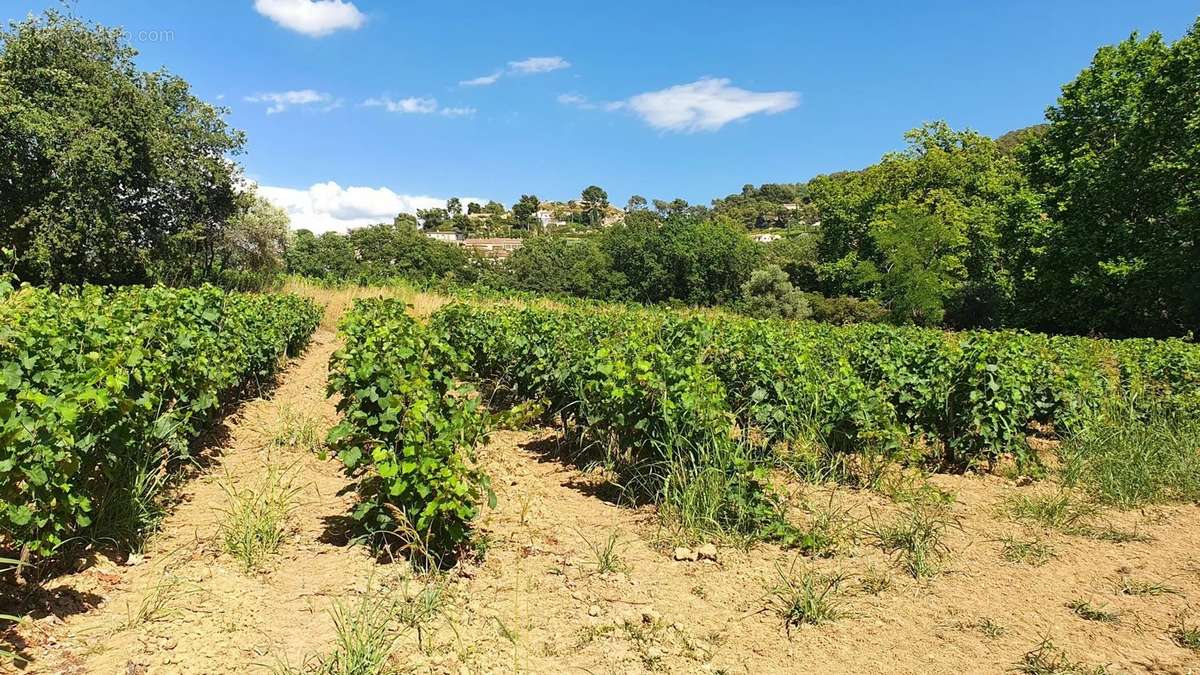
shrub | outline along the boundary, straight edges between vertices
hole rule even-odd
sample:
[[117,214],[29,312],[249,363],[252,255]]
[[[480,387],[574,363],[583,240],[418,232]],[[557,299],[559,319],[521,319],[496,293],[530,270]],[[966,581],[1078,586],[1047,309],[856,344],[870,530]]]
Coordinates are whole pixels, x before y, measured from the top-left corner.
[[784,271],[777,265],[770,265],[765,268],[752,272],[750,279],[742,286],[742,295],[743,311],[750,316],[761,318],[806,319],[811,316],[812,312],[804,295],[793,287]]
[[401,552],[421,564],[436,566],[452,561],[470,539],[470,524],[478,514],[485,494],[495,504],[486,475],[472,465],[470,453],[484,434],[486,418],[475,392],[456,380],[466,372],[460,353],[439,334],[422,326],[406,314],[406,305],[398,300],[358,300],[340,324],[347,345],[332,357],[328,393],[342,395],[338,405],[344,419],[329,432],[328,441],[357,482],[355,487],[360,499],[352,515],[373,545],[389,552]]

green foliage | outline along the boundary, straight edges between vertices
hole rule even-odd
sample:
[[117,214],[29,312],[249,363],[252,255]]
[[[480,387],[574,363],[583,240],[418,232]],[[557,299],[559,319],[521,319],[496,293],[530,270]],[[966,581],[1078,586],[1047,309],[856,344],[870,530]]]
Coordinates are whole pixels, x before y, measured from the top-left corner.
[[1200,328],[1200,250],[1195,242],[1200,209],[1196,177],[1200,167],[1200,105],[1200,19],[1180,39],[1169,45],[1157,32],[1142,40],[1135,34],[1119,44],[1099,48],[1089,66],[1063,88],[1057,104],[1047,109],[1048,130],[1022,152],[1032,182],[1045,194],[1047,218],[1026,222],[1015,231],[1011,248],[1023,273],[1016,287],[1019,309],[1025,323],[1039,328],[1132,335],[1179,335]]
[[0,548],[27,548],[36,555],[49,555],[68,538],[106,536],[133,545],[145,532],[156,481],[189,452],[188,443],[209,426],[224,405],[245,386],[266,384],[284,357],[301,349],[317,326],[321,312],[312,302],[293,296],[229,294],[208,286],[193,290],[132,287],[115,291],[88,286],[55,292],[25,288],[0,304],[0,504]]
[[518,289],[546,294],[561,294],[583,297],[605,298],[610,294],[613,284],[611,268],[612,264],[606,254],[591,239],[573,240],[555,236],[537,236],[526,239],[522,247],[513,252],[505,267],[512,280],[512,285]]
[[350,473],[358,478],[356,487],[360,500],[352,514],[376,547],[406,555],[432,567],[450,562],[468,542],[471,524],[485,495],[495,504],[486,476],[471,464],[470,452],[485,432],[486,416],[474,391],[457,382],[466,375],[466,365],[456,347],[406,314],[406,306],[397,300],[358,300],[339,325],[347,344],[330,361],[329,393],[342,395],[338,405],[344,419],[329,432],[328,440]]
[[17,274],[24,281],[52,283],[127,283],[145,281],[157,270],[173,271],[188,279],[207,278],[225,222],[241,208],[235,174],[237,167],[227,157],[241,150],[245,137],[225,124],[224,111],[194,97],[187,82],[167,71],[141,72],[123,33],[51,11],[13,24],[8,32],[0,30],[0,169],[5,192],[0,202],[0,247],[13,247],[18,255]]
[[764,184],[759,187],[747,184],[740,192],[713,201],[713,212],[717,215],[727,217],[749,229],[766,228],[783,228],[806,225],[816,219],[815,210],[809,202],[807,185],[803,184]]
[[635,212],[622,222],[606,229],[599,237],[599,246],[612,262],[613,270],[619,281],[616,297],[647,303],[677,301],[691,305],[713,305],[733,302],[740,296],[742,287],[762,256],[761,248],[747,237],[743,229],[727,220],[698,218],[690,216],[673,216],[661,221],[648,212]]
[[808,319],[812,312],[804,295],[794,288],[781,268],[776,265],[770,265],[752,273],[750,278],[742,287],[744,312],[750,316],[761,318]]
[[941,121],[907,132],[908,150],[883,156],[882,162],[857,172],[847,172],[814,178],[807,186],[821,219],[819,255],[824,292],[835,295],[850,294],[883,299],[891,309],[899,310],[904,320],[934,321],[940,305],[945,308],[947,322],[956,326],[987,326],[1000,324],[1011,312],[1011,267],[1006,263],[1005,234],[1038,221],[1038,198],[1028,185],[1017,161],[1001,151],[991,139],[970,131],[954,131]]

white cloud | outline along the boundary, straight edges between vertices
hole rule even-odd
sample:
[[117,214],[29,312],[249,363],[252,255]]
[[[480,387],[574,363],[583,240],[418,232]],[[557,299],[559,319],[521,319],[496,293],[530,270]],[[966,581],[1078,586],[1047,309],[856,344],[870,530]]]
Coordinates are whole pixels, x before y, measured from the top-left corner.
[[328,103],[321,110],[327,111],[341,106],[341,101],[332,101],[332,97],[326,93],[318,92],[312,89],[303,89],[278,92],[268,92],[249,96],[244,99],[249,102],[263,102],[272,104],[265,110],[269,115],[282,112],[291,106],[299,106],[320,103]]
[[398,100],[394,100],[389,97],[369,98],[361,104],[366,107],[383,107],[389,112],[416,114],[426,114],[438,112],[438,105],[436,99],[423,97],[410,97]]
[[[435,197],[399,194],[386,187],[342,187],[335,181],[314,184],[307,189],[260,185],[256,187],[259,194],[288,213],[292,229],[308,229],[318,234],[329,231],[344,232],[354,228],[390,221],[399,213],[415,214],[418,209],[445,207],[446,199]],[[464,205],[472,201],[484,204],[488,200],[477,197],[460,197]]]
[[552,56],[548,57],[531,57],[517,61],[509,61],[506,69],[496,71],[488,75],[460,81],[459,86],[487,86],[495,83],[504,76],[534,74],[569,68],[572,64],[559,56]]
[[695,82],[669,87],[663,90],[639,94],[616,106],[609,105],[609,110],[627,106],[652,127],[669,131],[689,133],[700,131],[716,131],[730,122],[756,114],[777,114],[796,107],[799,103],[799,94],[791,91],[754,92],[732,86],[727,78],[703,78]]
[[547,72],[568,68],[571,64],[560,56],[553,56],[549,57],[531,57],[518,61],[509,61],[509,72],[527,74]]
[[342,0],[255,0],[254,6],[257,11],[283,27],[313,37],[320,37],[342,29],[357,29],[365,23],[366,17],[353,3]]
[[597,108],[597,105],[591,102],[584,96],[574,93],[565,93],[558,96],[557,100],[560,104],[588,110]]
[[386,97],[370,98],[363,101],[360,105],[364,107],[381,107],[389,112],[413,114],[428,114],[439,113],[444,116],[451,117],[458,117],[474,115],[476,108],[466,107],[440,107],[436,99],[429,97],[412,97],[396,100]]
[[503,75],[502,71],[498,71],[488,75],[466,80],[460,81],[458,85],[465,86],[487,86],[495,83]]

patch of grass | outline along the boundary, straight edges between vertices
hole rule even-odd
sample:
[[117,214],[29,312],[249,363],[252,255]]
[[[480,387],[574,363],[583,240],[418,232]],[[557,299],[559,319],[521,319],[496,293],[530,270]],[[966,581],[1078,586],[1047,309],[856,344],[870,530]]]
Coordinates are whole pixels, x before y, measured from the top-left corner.
[[401,597],[395,604],[394,614],[400,625],[416,632],[418,648],[425,650],[428,646],[425,640],[425,633],[434,622],[440,619],[453,625],[449,611],[449,601],[450,589],[447,581],[440,576],[422,584],[414,590],[405,585]]
[[955,502],[956,497],[953,492],[939,487],[929,481],[922,475],[909,472],[897,472],[893,474],[886,474],[879,482],[879,492],[898,503],[927,506],[949,506]]
[[1082,533],[1086,536],[1095,539],[1112,543],[1122,544],[1129,543],[1148,543],[1154,541],[1153,537],[1140,531],[1136,528],[1129,530],[1117,527],[1110,524],[1088,528]]
[[1172,640],[1180,647],[1194,651],[1200,652],[1200,625],[1189,622],[1188,611],[1182,611],[1176,617],[1174,621],[1169,628],[1168,633]]
[[1021,563],[1033,566],[1040,566],[1057,556],[1051,545],[1035,537],[1028,540],[1007,536],[1000,540],[1002,545],[1001,550],[1001,557],[1006,561],[1012,563]]
[[1059,491],[1055,493],[1042,493],[1031,495],[1016,495],[1008,497],[1003,503],[1001,508],[1010,517],[1015,520],[1069,533],[1078,533],[1086,529],[1099,511],[1094,505],[1079,499],[1067,491]]
[[984,636],[990,639],[996,639],[1003,636],[1007,632],[1006,628],[989,617],[985,617],[973,623],[974,627],[980,631]]
[[368,592],[355,601],[337,601],[330,612],[333,622],[336,636],[331,650],[323,656],[308,660],[298,668],[283,663],[270,669],[278,675],[357,675],[369,673],[373,675],[392,675],[399,672],[392,660],[392,650],[400,634],[392,627],[396,606],[389,594]]
[[1080,662],[1072,661],[1068,656],[1065,651],[1055,646],[1050,638],[1043,638],[1039,645],[1025,654],[1009,671],[1026,675],[1077,675],[1094,674],[1099,675],[1105,673],[1106,669],[1102,666],[1090,667]]
[[320,419],[314,416],[298,412],[287,406],[282,406],[279,413],[279,424],[272,435],[271,442],[272,446],[315,453],[320,452],[324,446],[324,435],[321,429]]
[[1087,601],[1076,599],[1067,603],[1067,607],[1075,614],[1081,618],[1090,621],[1108,623],[1114,623],[1119,621],[1119,613],[1108,611],[1102,606],[1098,607]]
[[587,545],[592,554],[592,559],[584,563],[594,568],[596,574],[616,573],[629,571],[627,565],[622,561],[618,552],[618,547],[620,543],[620,533],[613,529],[602,543],[594,543],[584,535],[581,531],[577,530],[577,532]]
[[127,603],[127,619],[118,626],[118,630],[128,630],[147,623],[151,623],[162,620],[171,614],[171,603],[178,597],[182,583],[179,578],[169,574],[163,576],[160,580],[148,589],[135,609]]
[[293,485],[293,479],[287,472],[276,467],[268,467],[266,474],[258,485],[243,489],[227,483],[221,486],[227,497],[227,504],[223,510],[219,533],[224,551],[240,561],[245,572],[250,572],[262,568],[269,557],[276,553],[286,534],[291,514],[296,507],[299,488]]
[[1100,412],[1086,421],[1078,432],[1065,438],[1061,447],[1064,483],[1081,487],[1100,502],[1126,509],[1151,504],[1172,501],[1200,502],[1200,417],[1158,413],[1146,415],[1126,405]]
[[892,575],[885,570],[878,569],[873,566],[868,566],[859,577],[859,589],[863,592],[873,595],[878,595],[890,589],[893,585]]
[[1133,596],[1159,596],[1180,593],[1177,589],[1162,583],[1134,578],[1126,574],[1122,574],[1116,584],[1116,590],[1121,594]]
[[890,522],[873,524],[871,531],[881,548],[898,556],[903,569],[914,578],[931,577],[937,573],[943,560],[949,555],[950,549],[944,541],[945,532],[953,523],[950,515],[945,508],[916,505],[911,505],[908,510]]
[[775,584],[767,589],[768,608],[774,610],[782,619],[787,630],[802,625],[817,625],[834,621],[845,615],[838,600],[839,587],[847,577],[840,574],[822,574],[811,570],[795,571],[794,561],[792,567],[786,571],[777,564],[776,569],[778,578]]
[[611,635],[615,630],[617,626],[610,624],[587,625],[579,629],[576,636],[575,645],[577,649],[587,645],[603,637]]
[[797,548],[806,555],[823,558],[832,557],[841,551],[855,539],[855,529],[860,521],[852,517],[850,507],[834,504],[835,495],[831,493],[827,504],[810,510],[811,520],[807,529],[792,528],[781,538],[781,545]]

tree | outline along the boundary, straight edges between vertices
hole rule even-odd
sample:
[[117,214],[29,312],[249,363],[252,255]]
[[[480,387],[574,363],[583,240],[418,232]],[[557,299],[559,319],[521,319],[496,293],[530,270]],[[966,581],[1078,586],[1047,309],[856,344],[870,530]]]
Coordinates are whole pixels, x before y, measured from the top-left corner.
[[448,220],[448,213],[444,208],[433,208],[418,210],[416,215],[422,225],[423,229],[432,231],[439,230]]
[[534,225],[536,221],[534,217],[540,206],[540,201],[535,195],[522,195],[512,209],[513,216],[517,226],[527,229],[531,229]]
[[626,213],[630,213],[646,209],[648,203],[645,197],[638,195],[633,195],[628,200],[625,209]]
[[500,203],[493,200],[487,203],[483,208],[483,212],[495,217],[501,217],[505,215],[505,207]]
[[954,254],[960,261],[965,274],[950,291],[943,304],[946,322],[957,327],[1000,326],[1013,317],[1013,274],[1022,271],[1005,244],[1014,233],[1039,220],[1039,198],[1026,179],[1017,160],[1001,152],[993,140],[971,131],[954,131],[942,122],[927,124],[906,134],[909,146],[904,152],[886,154],[880,163],[863,170],[818,177],[808,183],[808,192],[821,217],[819,252],[822,291],[829,296],[847,294],[871,297],[880,292],[879,277],[872,272],[892,265],[871,224],[888,219],[902,207],[909,216],[916,210],[936,216],[940,224],[953,230]]
[[461,200],[457,197],[448,198],[445,209],[451,219],[463,213]]
[[650,213],[629,217],[602,232],[598,244],[612,262],[619,294],[627,299],[644,302],[678,301],[693,305],[712,305],[735,301],[740,297],[741,287],[760,259],[761,251],[744,230],[727,220],[698,218],[690,215],[673,217],[661,222]]
[[1033,220],[1014,232],[1010,243],[1024,272],[1017,280],[1016,290],[1024,322],[1035,328],[1119,335],[1177,335],[1200,330],[1200,80],[1200,23],[1199,19],[1182,38],[1168,45],[1157,32],[1142,40],[1135,34],[1119,44],[1100,48],[1087,68],[1063,88],[1059,101],[1046,112],[1050,126],[1043,137],[1030,144],[1022,157],[1035,185],[1043,192],[1048,218]]
[[285,264],[284,260],[289,238],[289,218],[286,212],[260,196],[255,196],[246,209],[233,217],[225,229],[221,245],[220,260],[220,269],[260,278],[269,277],[283,271]]
[[956,252],[963,250],[962,232],[939,213],[930,214],[920,205],[906,204],[892,210],[871,224],[870,233],[883,257],[880,281],[884,303],[896,320],[924,325],[939,325],[944,318],[946,301],[962,282],[966,272]]
[[806,319],[812,315],[812,311],[803,294],[792,286],[786,273],[777,265],[769,265],[764,268],[754,271],[747,282],[742,286],[743,310],[752,317],[762,318]]
[[237,186],[238,167],[228,159],[243,147],[244,135],[225,124],[226,110],[210,106],[192,95],[188,82],[164,70],[143,73],[134,62],[136,51],[127,45],[124,33],[49,11],[39,18],[31,17],[0,33],[0,247],[17,251],[16,273],[23,280],[55,284],[91,281],[118,284],[143,282],[161,274],[180,284],[212,275],[225,225],[243,205]]
[[607,193],[601,188],[592,184],[583,190],[581,196],[581,204],[583,213],[589,226],[594,228],[601,222],[604,217],[609,204]]
[[478,202],[472,201],[467,204],[466,213],[469,215],[474,214],[478,214],[483,213],[483,208]]
[[556,236],[535,236],[526,240],[522,247],[513,252],[506,264],[514,286],[520,289],[544,293],[560,293],[583,297],[605,298],[609,295],[611,282],[611,263],[596,243],[590,239],[570,240]]

